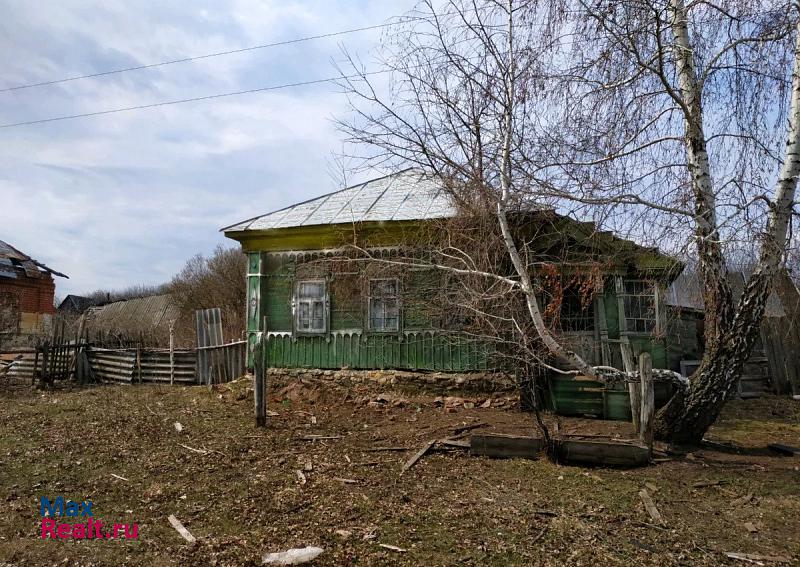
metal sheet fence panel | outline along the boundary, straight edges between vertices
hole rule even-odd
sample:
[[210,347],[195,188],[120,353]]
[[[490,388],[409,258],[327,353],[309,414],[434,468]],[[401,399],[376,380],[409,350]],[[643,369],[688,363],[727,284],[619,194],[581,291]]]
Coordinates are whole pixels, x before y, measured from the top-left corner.
[[195,311],[197,344],[197,374],[198,382],[202,384],[212,384],[212,373],[216,372],[216,367],[219,363],[214,350],[204,348],[223,345],[221,311],[218,307],[209,309]]
[[[138,374],[136,367],[136,349],[126,349],[116,350],[91,348],[88,352],[89,362],[94,375],[103,380],[131,383]],[[170,354],[168,350],[142,350],[140,354],[141,376],[142,382],[170,382]],[[174,352],[174,379],[176,383],[185,384],[192,384],[196,382],[196,353],[192,350],[179,350]]]
[[[201,384],[215,384],[227,382],[234,380],[244,375],[246,371],[247,347],[247,341],[238,341],[223,345],[198,347],[197,352],[198,365],[202,362],[203,368]],[[200,366],[197,373],[200,374]]]

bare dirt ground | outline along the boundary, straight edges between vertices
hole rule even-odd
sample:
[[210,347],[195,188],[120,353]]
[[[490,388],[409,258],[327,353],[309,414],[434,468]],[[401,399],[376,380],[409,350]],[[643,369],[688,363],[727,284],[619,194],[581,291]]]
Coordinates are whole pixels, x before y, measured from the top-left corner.
[[[800,446],[800,402],[776,398],[732,402],[708,437],[719,443],[645,468],[630,470],[561,466],[545,460],[490,460],[459,451],[430,453],[401,476],[400,467],[426,441],[451,435],[457,427],[483,422],[481,431],[534,434],[532,416],[508,406],[480,408],[486,397],[475,398],[476,407],[444,407],[430,395],[394,394],[377,401],[376,392],[298,387],[272,391],[269,408],[275,413],[266,429],[255,429],[248,383],[244,380],[210,391],[204,387],[132,386],[63,387],[49,392],[0,391],[0,565],[259,565],[265,552],[312,545],[326,549],[314,565],[727,565],[726,551],[800,559],[800,457],[779,457],[765,449],[771,441]],[[93,501],[96,520],[139,524],[139,540],[41,540],[40,496]],[[628,424],[560,418],[562,433],[603,433],[625,437],[631,434]],[[637,493],[647,486],[666,523],[666,529],[652,525]],[[166,520],[173,513],[199,541],[189,545]],[[388,447],[405,447],[405,451],[369,451]],[[312,435],[335,438],[308,441]]]

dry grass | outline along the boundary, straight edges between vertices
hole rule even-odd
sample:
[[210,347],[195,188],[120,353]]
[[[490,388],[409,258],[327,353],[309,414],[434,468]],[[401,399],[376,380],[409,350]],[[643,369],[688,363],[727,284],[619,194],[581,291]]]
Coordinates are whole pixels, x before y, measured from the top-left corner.
[[[279,413],[264,431],[253,427],[251,398],[243,381],[213,392],[201,387],[109,386],[40,393],[26,391],[0,394],[0,480],[6,510],[0,515],[0,564],[169,565],[257,565],[263,552],[315,544],[326,549],[315,565],[725,565],[724,551],[800,557],[800,459],[770,455],[763,447],[773,440],[800,446],[800,403],[776,398],[733,403],[708,437],[741,445],[739,452],[705,448],[685,457],[639,470],[588,469],[555,465],[546,461],[498,461],[471,457],[462,452],[429,454],[403,476],[398,471],[411,452],[366,452],[375,446],[405,446],[411,451],[461,425],[480,421],[490,423],[493,431],[534,432],[530,416],[508,409],[462,409],[450,414],[421,394],[399,407],[373,408],[333,390],[296,390],[285,400],[271,400],[271,408]],[[44,541],[39,538],[39,496],[93,500],[95,516],[104,522],[139,522],[139,541]],[[667,522],[666,530],[650,526],[636,492],[647,483],[656,488],[653,499]],[[562,431],[614,431],[625,437],[626,425],[562,419]],[[166,520],[174,513],[199,540],[188,545]],[[337,439],[310,442],[296,438],[308,434],[343,436]],[[752,491],[753,501],[734,507],[732,501]],[[719,481],[719,485],[694,488],[697,481]],[[402,547],[405,553],[381,548],[380,543]],[[183,448],[180,444],[208,451],[203,455]],[[301,484],[295,470],[304,470],[306,484]],[[759,530],[753,534],[743,526],[749,521]],[[172,425],[176,420],[185,427],[181,434]]]

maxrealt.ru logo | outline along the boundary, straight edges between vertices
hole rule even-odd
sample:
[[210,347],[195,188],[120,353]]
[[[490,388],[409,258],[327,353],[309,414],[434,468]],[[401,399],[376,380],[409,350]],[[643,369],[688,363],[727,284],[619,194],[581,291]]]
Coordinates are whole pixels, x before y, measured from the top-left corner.
[[[114,539],[120,537],[128,539],[138,539],[138,524],[121,524],[115,523],[104,528],[103,522],[94,519],[92,501],[79,501],[65,500],[63,496],[58,496],[52,501],[46,497],[40,497],[40,513],[42,517],[41,532],[41,539],[53,538],[58,539]],[[80,518],[85,521],[74,523],[58,522],[55,517],[68,518]]]

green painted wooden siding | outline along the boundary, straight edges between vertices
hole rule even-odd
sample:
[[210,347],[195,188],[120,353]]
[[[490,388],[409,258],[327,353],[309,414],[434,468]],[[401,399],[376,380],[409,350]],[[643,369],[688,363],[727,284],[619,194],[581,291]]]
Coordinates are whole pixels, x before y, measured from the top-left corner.
[[[549,402],[551,409],[562,415],[575,416],[584,416],[588,415],[601,417],[605,419],[629,421],[632,419],[629,394],[625,383],[606,385],[599,381],[582,378],[576,378],[560,375],[551,375],[549,382]],[[655,405],[657,409],[663,406],[670,398],[673,392],[673,387],[669,382],[659,382],[654,383],[655,397]]]
[[[431,294],[442,287],[442,274],[434,270],[404,270],[396,275],[401,281],[403,335],[372,334],[364,331],[366,312],[366,283],[370,277],[367,271],[332,270],[323,262],[307,262],[320,256],[254,252],[249,254],[248,289],[248,328],[251,345],[257,331],[273,333],[268,340],[269,366],[335,368],[347,367],[365,369],[391,368],[454,371],[480,371],[492,366],[486,345],[479,345],[473,340],[436,329],[438,316],[430,304]],[[330,304],[329,337],[292,337],[292,301],[294,286],[298,279],[326,279]],[[651,354],[655,368],[670,368],[665,340],[648,335],[629,334],[634,354],[646,351]],[[605,285],[603,294],[609,340],[620,338],[619,307],[614,285]],[[611,343],[612,365],[622,367],[618,343]]]
[[293,337],[289,335],[272,335],[268,337],[265,352],[265,363],[270,367],[336,369],[347,367],[354,369],[399,369],[465,372],[490,369],[490,358],[487,347],[472,339],[463,336],[426,332],[410,332],[402,335],[386,335],[351,333],[334,333],[329,337]]

